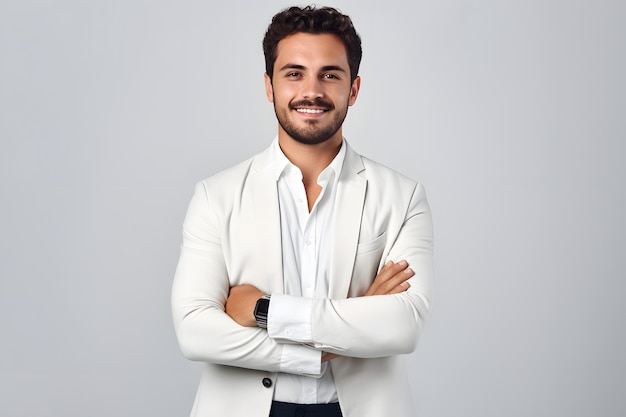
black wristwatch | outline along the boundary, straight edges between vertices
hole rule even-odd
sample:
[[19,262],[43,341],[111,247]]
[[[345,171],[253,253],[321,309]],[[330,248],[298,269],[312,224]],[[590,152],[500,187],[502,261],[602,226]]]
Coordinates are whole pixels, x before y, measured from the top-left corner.
[[270,296],[271,295],[267,294],[257,300],[256,305],[254,310],[254,314],[258,327],[263,328],[267,328],[267,322],[269,307],[270,300]]

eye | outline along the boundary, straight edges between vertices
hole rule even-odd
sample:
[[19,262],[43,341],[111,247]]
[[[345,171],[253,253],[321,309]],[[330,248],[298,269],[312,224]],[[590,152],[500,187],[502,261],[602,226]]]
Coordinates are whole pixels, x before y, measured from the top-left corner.
[[290,72],[286,73],[286,77],[290,78],[299,77],[300,75],[300,73],[295,71]]
[[339,79],[339,77],[334,74],[330,73],[326,73],[328,74],[324,74],[323,77],[325,79]]

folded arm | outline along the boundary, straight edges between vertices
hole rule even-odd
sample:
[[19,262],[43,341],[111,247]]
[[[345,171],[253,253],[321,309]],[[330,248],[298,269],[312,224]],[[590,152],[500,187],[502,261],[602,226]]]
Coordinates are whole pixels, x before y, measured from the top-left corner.
[[[408,289],[390,280],[376,280],[363,296],[344,299],[311,299],[310,334],[303,338],[280,334],[269,335],[267,330],[252,326],[250,316],[255,308],[243,307],[243,323],[252,327],[239,325],[227,312],[236,317],[233,300],[229,303],[229,296],[238,292],[230,280],[217,224],[204,187],[199,183],[188,210],[183,230],[183,243],[172,290],[172,306],[175,328],[181,350],[188,359],[253,369],[311,375],[320,371],[320,360],[326,360],[335,356],[322,356],[321,351],[352,357],[378,357],[412,352],[429,313],[433,289],[432,252],[432,228],[428,206],[421,185],[416,188],[401,226],[385,256],[387,260],[403,259],[407,261],[413,274],[407,281]],[[253,300],[264,293],[258,291],[249,298]],[[297,361],[286,362],[285,357],[298,357]],[[378,275],[384,274],[384,267]]]
[[[256,303],[265,294],[251,284],[243,284],[231,288],[225,307],[226,313],[241,326],[248,327],[257,327],[257,322],[253,313]],[[406,291],[409,287],[408,279],[415,274],[408,266],[406,260],[395,263],[390,261],[385,264],[364,296],[396,294]],[[302,327],[307,327],[308,323],[302,323],[305,319],[299,318],[295,315],[290,315],[291,321],[282,327],[282,330],[295,335],[302,335]],[[304,299],[300,297],[291,297],[290,302],[298,303],[300,308],[305,303],[305,317],[311,312],[311,299]],[[336,353],[323,352],[321,363],[342,356]],[[290,343],[287,347],[291,348],[298,337],[283,341]],[[307,339],[311,333],[307,332]],[[295,328],[295,332],[290,331]]]
[[[279,325],[272,325],[271,314],[268,325],[269,336],[279,343],[297,343],[339,355],[355,357],[379,357],[413,352],[429,313],[433,292],[432,241],[432,225],[429,210],[422,187],[418,186],[413,195],[403,223],[386,258],[391,259],[407,259],[410,268],[404,263],[387,262],[363,296],[344,299],[308,299],[281,294],[274,295],[272,302],[291,303],[294,307],[304,305],[304,314],[281,315]],[[264,294],[250,285],[232,288],[226,311],[243,326],[256,326],[253,313],[255,301]],[[238,305],[242,294],[250,295],[248,301],[243,301],[240,309],[228,308],[228,304]],[[333,356],[324,356],[327,360]]]

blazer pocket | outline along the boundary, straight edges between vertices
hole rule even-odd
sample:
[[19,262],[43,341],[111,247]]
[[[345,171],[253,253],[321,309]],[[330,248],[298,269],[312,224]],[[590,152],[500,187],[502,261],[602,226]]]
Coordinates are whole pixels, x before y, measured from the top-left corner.
[[385,231],[379,236],[375,239],[371,241],[357,244],[357,249],[356,254],[357,256],[370,253],[370,252],[374,252],[378,250],[383,248],[386,242],[386,236],[387,232]]
[[362,243],[357,245],[357,250],[348,297],[354,297],[362,296],[367,290],[376,276],[386,242],[386,232],[373,240]]

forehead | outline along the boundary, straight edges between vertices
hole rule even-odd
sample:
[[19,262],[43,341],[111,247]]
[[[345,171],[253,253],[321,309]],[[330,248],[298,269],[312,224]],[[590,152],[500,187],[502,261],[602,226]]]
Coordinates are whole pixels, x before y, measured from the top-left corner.
[[308,66],[313,66],[317,65],[321,66],[334,65],[348,68],[347,50],[344,44],[338,36],[326,33],[318,34],[303,33],[299,32],[288,36],[279,41],[277,48],[277,55],[275,64],[275,68],[280,68],[287,63]]

